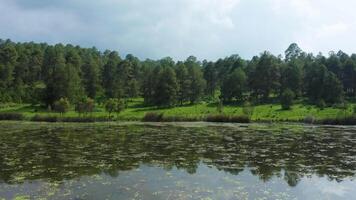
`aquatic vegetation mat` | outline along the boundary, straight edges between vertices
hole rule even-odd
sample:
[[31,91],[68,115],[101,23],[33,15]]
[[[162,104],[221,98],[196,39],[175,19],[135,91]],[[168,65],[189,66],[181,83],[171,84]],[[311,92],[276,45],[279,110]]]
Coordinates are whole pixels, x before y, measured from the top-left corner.
[[180,124],[151,123],[127,124],[106,123],[86,124],[56,124],[21,122],[0,122],[0,199],[260,199],[322,199],[326,197],[334,199],[350,199],[356,191],[355,175],[356,169],[356,127],[293,125],[276,125],[253,124],[246,125],[232,124],[223,125],[214,123]]

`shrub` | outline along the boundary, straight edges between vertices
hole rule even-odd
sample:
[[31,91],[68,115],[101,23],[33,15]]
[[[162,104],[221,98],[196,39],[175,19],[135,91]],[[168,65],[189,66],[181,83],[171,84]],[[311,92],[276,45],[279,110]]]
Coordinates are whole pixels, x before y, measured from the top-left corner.
[[116,99],[111,98],[109,99],[105,102],[105,110],[109,113],[109,117],[111,117],[111,113],[114,112],[117,106],[117,102]]
[[354,116],[349,116],[345,117],[335,118],[330,118],[324,119],[319,121],[319,123],[326,125],[356,125],[356,117]]
[[326,106],[326,104],[324,100],[322,99],[321,99],[317,101],[317,105],[322,111]]
[[221,99],[218,103],[217,108],[217,112],[219,113],[223,113],[224,107],[223,102]]
[[23,114],[19,113],[0,113],[0,120],[23,120],[24,118]]
[[356,105],[354,105],[353,108],[353,114],[356,114]]
[[311,116],[306,116],[303,120],[304,123],[312,124],[315,123],[316,119],[315,121],[315,117]]
[[179,116],[164,116],[162,119],[162,121],[167,122],[192,122],[199,121],[200,119],[199,117],[195,117]]
[[250,118],[249,117],[245,115],[238,116],[234,115],[232,116],[221,114],[217,114],[219,115],[208,115],[205,120],[205,121],[210,122],[224,122],[241,123],[248,123],[250,122]]
[[75,111],[79,113],[79,115],[85,113],[83,114],[92,113],[95,107],[95,103],[93,99],[89,98],[83,98],[83,99],[77,102],[75,106]]
[[41,122],[74,122],[83,123],[98,122],[113,121],[109,118],[105,117],[64,117],[50,116],[36,115],[30,119],[32,120],[30,121]]
[[223,114],[219,114],[217,115],[208,115],[205,120],[208,122],[228,122],[230,121],[230,117],[227,115]]
[[250,117],[252,116],[254,111],[254,107],[252,106],[250,102],[245,102],[243,108],[243,114],[249,117]]
[[295,97],[295,96],[294,92],[289,89],[285,89],[281,95],[280,100],[282,107],[283,110],[288,110],[290,109],[292,104],[293,104],[293,100]]
[[30,121],[41,122],[58,122],[58,117],[54,116],[48,116],[36,115],[30,119],[32,120]]
[[251,119],[250,121],[250,117],[245,115],[237,116],[233,115],[235,116],[231,116],[230,118],[230,122],[237,123],[250,123]]
[[61,113],[62,115],[67,112],[68,112],[69,108],[70,108],[70,104],[67,98],[61,98],[61,99],[55,102],[54,105],[54,111],[57,112]]
[[123,111],[124,111],[126,107],[126,103],[125,101],[121,99],[117,99],[116,104],[115,111],[117,114],[118,115]]
[[149,113],[146,113],[142,120],[142,121],[147,122],[159,122],[163,121],[163,113],[147,112]]

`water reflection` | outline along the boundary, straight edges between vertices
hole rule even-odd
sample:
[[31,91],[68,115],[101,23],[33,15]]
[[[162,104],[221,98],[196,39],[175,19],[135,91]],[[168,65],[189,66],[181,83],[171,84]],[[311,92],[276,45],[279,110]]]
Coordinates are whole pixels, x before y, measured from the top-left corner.
[[15,185],[31,181],[62,182],[88,176],[103,175],[116,179],[121,174],[138,169],[142,166],[153,166],[167,171],[182,170],[193,175],[203,166],[235,176],[248,172],[263,182],[269,182],[275,178],[282,179],[291,187],[295,187],[304,177],[324,177],[331,181],[337,182],[354,180],[356,169],[356,128],[334,127],[319,127],[292,125],[258,125],[221,127],[217,126],[193,127],[141,125],[65,125],[51,125],[25,124],[21,125],[10,123],[0,125],[0,184]]

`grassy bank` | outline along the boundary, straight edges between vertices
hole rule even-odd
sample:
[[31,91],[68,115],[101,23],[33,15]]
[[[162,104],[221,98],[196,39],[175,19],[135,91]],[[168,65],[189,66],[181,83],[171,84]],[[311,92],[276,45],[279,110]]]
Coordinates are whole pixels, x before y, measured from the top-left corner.
[[[223,114],[218,112],[216,104],[203,103],[195,105],[188,105],[172,108],[144,107],[142,99],[134,99],[128,103],[128,108],[118,115],[114,113],[110,116],[101,105],[97,105],[93,113],[84,116],[80,116],[72,109],[68,112],[62,115],[58,113],[51,112],[44,108],[37,106],[33,106],[26,104],[2,104],[0,107],[0,114],[12,117],[13,120],[20,119],[38,121],[85,121],[103,121],[107,120],[122,121],[142,121],[147,113],[158,113],[162,115],[161,119],[155,119],[150,121],[205,121],[238,122],[246,119],[239,119],[243,117],[243,107],[235,105],[225,105],[223,109]],[[274,121],[314,122],[321,122],[325,123],[333,121],[333,119],[338,119],[338,123],[341,123],[343,118],[348,117],[352,114],[354,104],[350,104],[346,110],[333,107],[329,107],[322,109],[312,105],[300,104],[292,105],[292,110],[282,110],[280,104],[267,104],[254,106],[254,110],[250,121],[263,121],[267,122]],[[0,116],[0,120],[7,119]],[[14,114],[13,117],[9,114]],[[15,115],[22,114],[22,116]]]

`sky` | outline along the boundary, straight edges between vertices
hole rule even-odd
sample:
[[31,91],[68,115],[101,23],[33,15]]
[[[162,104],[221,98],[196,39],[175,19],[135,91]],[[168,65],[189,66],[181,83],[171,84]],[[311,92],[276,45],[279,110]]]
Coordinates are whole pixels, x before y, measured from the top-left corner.
[[352,0],[189,0],[0,0],[0,38],[21,42],[33,41],[38,42],[72,44],[87,47],[94,46],[101,50],[109,49],[118,51],[122,57],[130,53],[142,59],[150,58],[157,59],[169,56],[177,60],[182,60],[193,54],[199,59],[214,60],[235,54],[247,59],[266,50],[276,55],[283,55],[289,44],[295,42],[306,52],[329,54],[327,52],[342,50],[348,54],[356,52],[356,1]]

